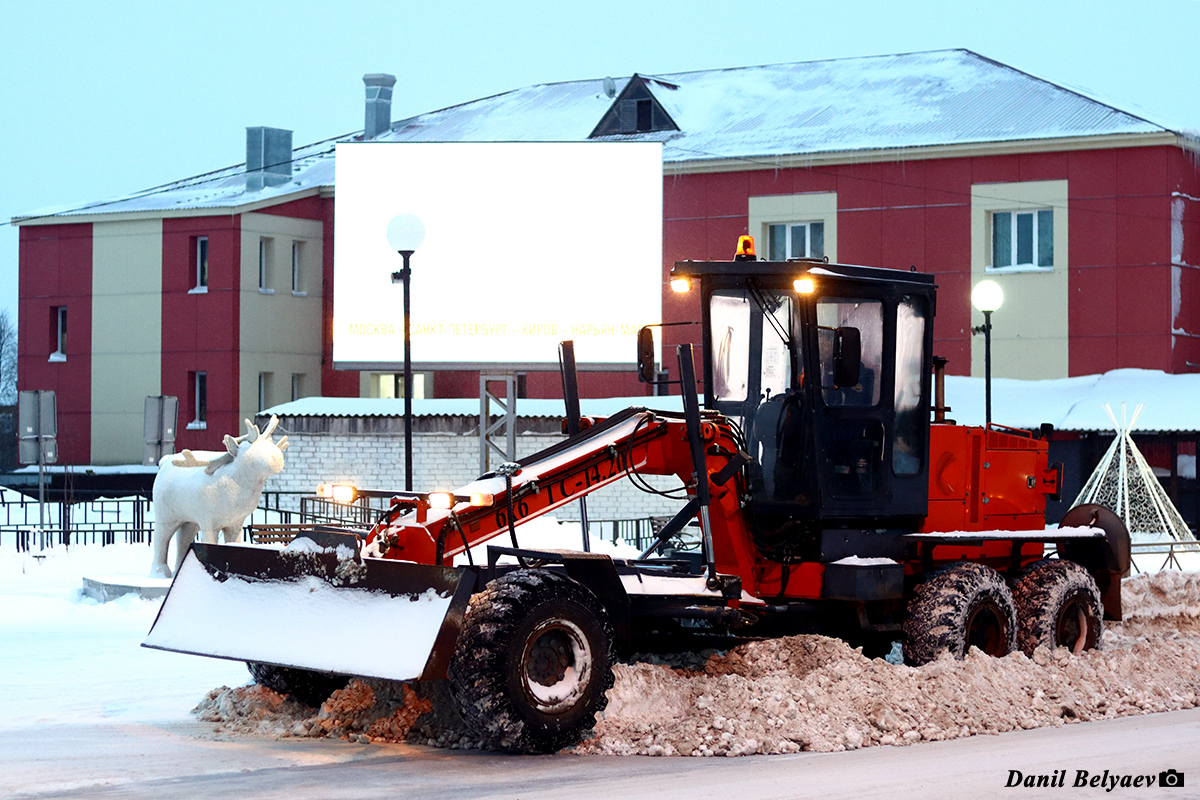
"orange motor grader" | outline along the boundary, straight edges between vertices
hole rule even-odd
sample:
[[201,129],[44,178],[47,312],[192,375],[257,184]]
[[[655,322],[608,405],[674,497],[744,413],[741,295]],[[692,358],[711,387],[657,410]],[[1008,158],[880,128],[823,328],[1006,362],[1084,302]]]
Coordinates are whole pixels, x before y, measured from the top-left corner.
[[[488,473],[452,493],[389,493],[390,507],[368,531],[314,526],[284,550],[248,545],[192,545],[144,646],[247,661],[257,680],[315,704],[353,675],[395,680],[447,680],[463,719],[491,746],[520,751],[552,751],[576,742],[606,704],[614,659],[625,653],[721,646],[752,638],[811,633],[839,636],[877,656],[901,641],[906,662],[919,666],[946,649],[959,658],[972,646],[996,656],[1041,645],[1081,650],[1098,646],[1104,618],[1120,619],[1120,577],[1129,568],[1129,537],[1118,517],[1098,505],[1074,508],[1056,529],[1045,528],[1045,499],[1061,490],[1062,468],[1048,463],[1048,442],[1030,432],[1001,426],[969,427],[946,421],[940,388],[943,362],[932,355],[936,287],[931,275],[810,260],[765,262],[743,254],[729,262],[678,262],[671,273],[673,288],[693,290],[699,301],[705,367],[701,408],[690,344],[677,349],[683,413],[631,408],[604,419],[569,417],[574,432],[559,444]],[[649,475],[678,477],[682,506],[640,558],[620,559],[592,552],[520,547],[520,525],[608,485]],[[645,380],[656,381],[652,334],[645,328],[639,338],[639,368]],[[471,548],[499,539],[484,563],[474,563]],[[687,532],[700,542],[695,552],[672,547]],[[569,369],[563,376],[569,408],[578,404]]]

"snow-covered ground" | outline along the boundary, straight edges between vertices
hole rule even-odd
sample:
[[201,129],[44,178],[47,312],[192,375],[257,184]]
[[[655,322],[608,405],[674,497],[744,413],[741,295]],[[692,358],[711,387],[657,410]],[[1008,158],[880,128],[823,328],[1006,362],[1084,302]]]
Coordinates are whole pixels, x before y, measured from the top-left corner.
[[[4,675],[5,715],[0,718],[0,730],[50,725],[193,722],[192,710],[214,687],[247,685],[249,677],[242,663],[140,648],[161,603],[131,595],[102,605],[81,593],[82,577],[146,576],[151,554],[148,545],[118,545],[50,549],[41,554],[0,549],[0,675]],[[582,750],[608,753],[662,752],[658,741],[644,739],[652,731],[684,726],[672,735],[684,742],[696,738],[683,729],[699,724],[698,714],[711,724],[697,699],[720,708],[724,719],[757,697],[745,696],[742,660],[765,660],[787,670],[783,651],[810,644],[765,644],[752,654],[708,664],[707,675],[686,678],[647,664],[621,667],[607,722],[597,728],[597,739]],[[1149,584],[1144,577],[1131,584],[1135,618],[1106,632],[1107,653],[1079,662],[1079,668],[1123,673],[1134,660],[1145,666],[1158,656],[1159,642],[1173,658],[1191,657],[1200,582],[1194,573],[1175,574]],[[1013,675],[1014,708],[1030,701],[1023,688],[1035,673],[1073,668],[1014,656],[1009,659],[928,668],[967,678],[1005,666]],[[830,641],[836,653],[826,658],[834,672],[857,671],[871,684],[880,681],[880,670],[898,681],[922,681],[909,670],[871,662]],[[519,530],[522,547],[577,547],[578,526],[548,520]],[[647,696],[673,697],[683,705],[662,719],[645,717]],[[1190,706],[1176,696],[1196,689],[1173,685],[1152,687],[1151,694],[1172,698],[1162,709]],[[827,731],[804,731],[811,749],[838,749],[843,743]],[[1081,697],[1079,715],[1084,718],[1137,713],[1144,703],[1123,711],[1096,711]],[[596,549],[629,556],[633,548],[601,542]],[[997,729],[1003,730],[1032,725],[1023,716]],[[698,743],[713,732],[697,731]],[[855,728],[859,720],[845,721],[847,729]],[[655,702],[656,714],[664,711],[663,703]],[[890,743],[881,732],[876,743]],[[787,693],[783,683],[771,691]],[[949,694],[961,691],[948,684]]]
[[103,604],[82,595],[83,576],[126,574],[141,577],[149,573],[150,549],[147,545],[111,545],[47,549],[41,559],[34,553],[18,553],[9,545],[0,550],[0,673],[3,677],[4,714],[0,716],[0,727],[13,728],[35,724],[191,720],[191,710],[210,688],[223,684],[237,686],[249,678],[243,663],[203,658],[142,648],[140,644],[157,613],[162,600],[144,600],[131,595]]
[[[34,724],[192,720],[191,711],[214,686],[240,686],[250,678],[242,662],[191,656],[140,647],[162,603],[129,595],[104,604],[82,595],[83,577],[140,580],[150,574],[151,548],[145,544],[88,545],[19,553],[7,542],[0,550],[0,672],[5,700],[0,726],[12,728]],[[519,542],[524,547],[579,548],[579,525],[546,519],[521,527]],[[632,547],[596,541],[593,549],[623,556],[637,555]],[[486,562],[485,550],[474,555]]]

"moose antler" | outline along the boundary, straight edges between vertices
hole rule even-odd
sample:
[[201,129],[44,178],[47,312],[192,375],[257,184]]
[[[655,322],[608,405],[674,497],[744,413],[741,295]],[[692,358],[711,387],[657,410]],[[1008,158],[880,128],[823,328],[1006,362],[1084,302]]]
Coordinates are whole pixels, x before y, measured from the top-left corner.
[[177,457],[172,460],[172,464],[179,467],[196,467],[207,466],[209,462],[198,460],[190,449],[184,449]]

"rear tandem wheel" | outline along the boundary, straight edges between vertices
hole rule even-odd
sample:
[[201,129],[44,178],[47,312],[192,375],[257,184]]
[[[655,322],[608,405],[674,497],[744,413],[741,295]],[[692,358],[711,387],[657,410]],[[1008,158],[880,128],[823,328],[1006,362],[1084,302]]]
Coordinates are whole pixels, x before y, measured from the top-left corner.
[[1021,649],[1031,657],[1036,646],[1043,645],[1049,648],[1066,647],[1076,654],[1099,646],[1103,628],[1100,590],[1088,570],[1073,561],[1056,559],[1043,559],[1025,568],[1018,577],[1013,590],[1020,621],[1018,642]]
[[914,596],[908,605],[908,616],[903,625],[905,636],[904,651],[905,663],[916,666],[933,661],[944,648],[958,659],[964,658],[970,647],[976,647],[989,655],[1001,657],[1016,649],[1017,623],[1013,596],[1002,576],[990,567],[972,562],[959,562],[935,573],[916,588]]
[[612,631],[601,604],[587,588],[565,576],[540,569],[515,570],[493,581],[471,599],[449,669],[450,688],[455,704],[464,720],[491,747],[521,752],[552,752],[577,742],[584,731],[593,726],[596,713],[607,705],[606,690],[612,686]]

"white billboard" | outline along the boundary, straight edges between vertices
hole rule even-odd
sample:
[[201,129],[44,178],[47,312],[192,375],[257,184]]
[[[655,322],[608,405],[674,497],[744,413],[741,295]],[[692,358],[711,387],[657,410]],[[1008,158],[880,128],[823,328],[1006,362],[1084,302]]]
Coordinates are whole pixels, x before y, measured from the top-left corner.
[[334,273],[333,352],[335,367],[345,369],[399,369],[403,362],[403,287],[391,279],[404,262],[387,240],[388,223],[398,215],[416,215],[424,226],[425,238],[411,257],[411,344],[414,369],[477,368],[499,364],[522,369],[557,369],[557,342],[573,339],[580,368],[632,369],[639,326],[661,321],[662,273],[662,188],[661,145],[657,143],[350,143],[337,145]]

